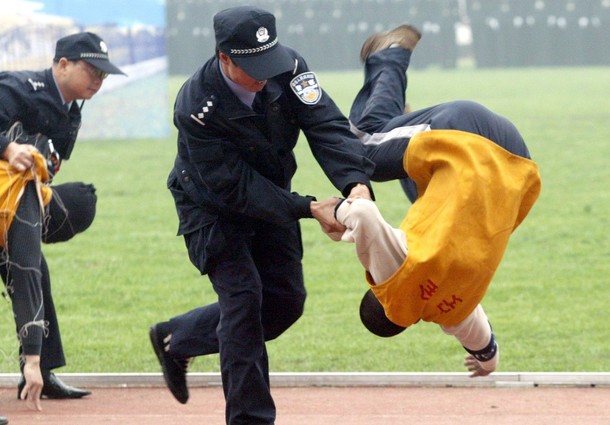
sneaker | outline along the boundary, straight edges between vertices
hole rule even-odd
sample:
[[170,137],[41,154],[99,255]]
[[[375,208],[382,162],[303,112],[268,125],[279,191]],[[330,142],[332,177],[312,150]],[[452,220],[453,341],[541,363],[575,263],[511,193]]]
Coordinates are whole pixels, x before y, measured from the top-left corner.
[[149,333],[151,343],[161,366],[165,382],[173,396],[182,404],[186,404],[189,398],[189,394],[186,380],[186,376],[188,365],[190,359],[176,359],[170,356],[169,351],[169,345],[172,334],[161,330],[161,324],[156,324],[151,327]]
[[361,61],[363,64],[370,55],[384,49],[392,47],[401,47],[408,50],[413,51],[421,38],[421,34],[414,26],[403,24],[389,31],[380,33],[373,34],[364,42],[360,54]]

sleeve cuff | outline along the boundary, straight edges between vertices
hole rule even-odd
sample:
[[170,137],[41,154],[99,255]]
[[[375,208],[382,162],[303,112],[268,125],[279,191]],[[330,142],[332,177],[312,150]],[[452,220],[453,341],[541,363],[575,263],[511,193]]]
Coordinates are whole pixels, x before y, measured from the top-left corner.
[[297,217],[298,219],[303,218],[313,218],[311,210],[311,205],[310,207],[311,202],[316,201],[316,197],[308,195],[304,196],[296,195],[295,193],[296,197],[296,203]]
[[10,143],[11,142],[4,134],[0,134],[0,157],[4,157],[3,156],[6,149]]

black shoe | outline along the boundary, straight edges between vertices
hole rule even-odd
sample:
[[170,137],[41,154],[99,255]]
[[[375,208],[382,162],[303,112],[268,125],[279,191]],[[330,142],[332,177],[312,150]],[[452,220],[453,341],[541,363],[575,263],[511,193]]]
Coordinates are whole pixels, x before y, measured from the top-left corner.
[[[56,399],[77,399],[91,394],[91,391],[72,387],[65,384],[52,373],[43,371],[43,387],[41,395],[43,398]],[[18,386],[18,399],[21,399],[21,393],[25,385],[25,380],[22,374]]]
[[169,351],[169,342],[171,338],[171,333],[163,332],[160,328],[159,324],[151,326],[149,333],[150,339],[156,355],[161,365],[164,379],[170,391],[177,400],[182,404],[186,404],[189,397],[189,393],[186,380],[186,376],[189,359],[176,359],[170,356]]
[[7,418],[5,417],[0,416],[0,425],[7,425],[9,423]]

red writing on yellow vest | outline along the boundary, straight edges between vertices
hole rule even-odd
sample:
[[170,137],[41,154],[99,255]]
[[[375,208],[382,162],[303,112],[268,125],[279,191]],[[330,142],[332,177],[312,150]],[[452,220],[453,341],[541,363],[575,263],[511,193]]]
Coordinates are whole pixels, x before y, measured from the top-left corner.
[[437,292],[438,288],[436,284],[432,281],[428,279],[426,284],[420,284],[420,298],[423,300],[430,300],[433,295]]
[[444,300],[439,304],[437,306],[441,313],[448,313],[455,309],[457,304],[463,302],[463,300],[455,295],[452,295],[452,297],[451,301]]

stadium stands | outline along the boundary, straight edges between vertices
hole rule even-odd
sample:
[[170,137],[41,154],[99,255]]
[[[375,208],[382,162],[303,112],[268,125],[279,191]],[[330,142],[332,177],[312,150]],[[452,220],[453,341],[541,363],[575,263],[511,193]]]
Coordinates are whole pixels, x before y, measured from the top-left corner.
[[[448,68],[454,67],[464,58],[481,67],[543,66],[566,65],[610,65],[610,51],[606,44],[610,37],[610,0],[258,0],[256,4],[273,12],[276,16],[281,42],[296,49],[308,59],[311,67],[319,70],[352,69],[358,67],[358,53],[362,43],[371,32],[386,30],[404,22],[409,22],[419,27],[424,34],[413,62],[414,67],[434,66]],[[251,3],[247,0],[167,0],[167,27],[170,74],[189,74],[214,52],[214,37],[211,17],[218,11],[227,7]],[[471,28],[472,43],[465,47],[456,41],[456,28],[459,24],[461,28]]]

